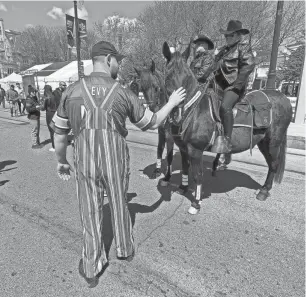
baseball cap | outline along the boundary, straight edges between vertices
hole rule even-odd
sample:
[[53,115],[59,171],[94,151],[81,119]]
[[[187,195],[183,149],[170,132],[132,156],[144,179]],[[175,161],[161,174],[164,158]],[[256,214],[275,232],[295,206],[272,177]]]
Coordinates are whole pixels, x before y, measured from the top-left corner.
[[109,42],[105,41],[101,41],[97,43],[92,47],[92,52],[91,57],[93,58],[97,56],[106,56],[110,54],[116,58],[118,62],[125,58],[126,56],[119,54],[115,47]]

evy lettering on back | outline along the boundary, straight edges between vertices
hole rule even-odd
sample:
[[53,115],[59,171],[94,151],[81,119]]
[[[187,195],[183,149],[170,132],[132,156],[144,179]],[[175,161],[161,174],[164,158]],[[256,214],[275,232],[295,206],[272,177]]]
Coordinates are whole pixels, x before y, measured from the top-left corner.
[[91,95],[94,96],[101,96],[101,95],[105,97],[107,89],[106,87],[98,86],[92,86],[91,91]]

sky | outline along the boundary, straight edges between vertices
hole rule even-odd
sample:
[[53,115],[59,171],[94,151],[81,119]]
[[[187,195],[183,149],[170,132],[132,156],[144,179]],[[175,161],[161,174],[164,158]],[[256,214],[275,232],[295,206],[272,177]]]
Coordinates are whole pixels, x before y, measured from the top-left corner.
[[[17,30],[21,31],[28,26],[34,25],[57,26],[61,25],[65,27],[65,13],[70,12],[69,14],[74,15],[73,6],[73,1],[0,1],[0,16],[4,21],[4,25],[5,29]],[[98,21],[102,21],[107,17],[117,13],[123,16],[131,18],[136,18],[144,8],[152,3],[151,1],[90,1],[84,0],[84,9],[78,13],[79,18],[87,19],[88,27],[92,27],[94,22]]]

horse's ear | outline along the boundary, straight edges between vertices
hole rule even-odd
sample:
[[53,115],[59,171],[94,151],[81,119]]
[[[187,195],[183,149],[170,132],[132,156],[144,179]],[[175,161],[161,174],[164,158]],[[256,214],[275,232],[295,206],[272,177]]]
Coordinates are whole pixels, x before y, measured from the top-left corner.
[[155,63],[153,59],[152,61],[152,64],[151,65],[150,70],[153,74],[155,71]]
[[191,48],[191,44],[190,42],[188,46],[182,54],[183,59],[187,62],[188,59],[190,55]]
[[134,67],[134,69],[136,73],[138,76],[139,78],[140,76],[140,70],[138,70],[138,69]]
[[162,52],[164,56],[167,60],[169,62],[171,59],[171,52],[169,46],[167,42],[164,42],[162,49]]

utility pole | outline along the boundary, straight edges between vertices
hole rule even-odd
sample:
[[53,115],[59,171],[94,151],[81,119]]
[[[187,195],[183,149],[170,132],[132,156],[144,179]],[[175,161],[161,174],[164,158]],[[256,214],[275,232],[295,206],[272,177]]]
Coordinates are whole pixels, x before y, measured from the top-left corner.
[[301,124],[305,124],[305,118],[306,114],[305,109],[305,99],[306,95],[305,86],[305,82],[306,78],[305,73],[305,55],[302,69],[302,72],[300,76],[299,87],[297,97],[295,110],[294,123]]
[[282,13],[283,9],[284,1],[278,1],[277,4],[277,10],[275,22],[274,34],[272,48],[271,56],[270,60],[270,64],[267,82],[266,89],[275,89],[276,73],[276,66],[277,64],[278,50],[280,33],[282,17]]
[[75,19],[76,37],[76,43],[77,57],[78,69],[78,73],[79,79],[81,78],[83,74],[81,70],[82,65],[81,61],[80,52],[80,43],[79,26],[78,18],[77,5],[77,1],[74,1],[74,5]]

